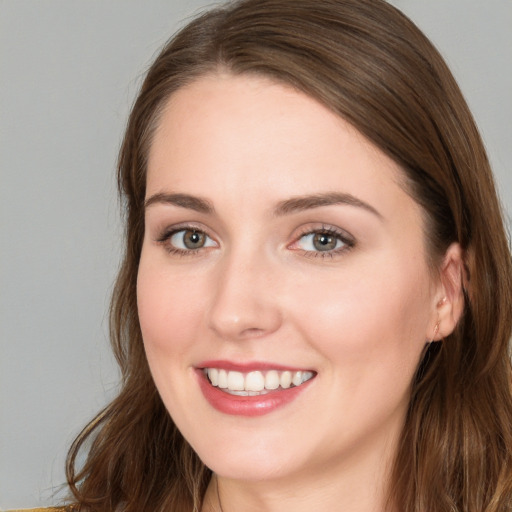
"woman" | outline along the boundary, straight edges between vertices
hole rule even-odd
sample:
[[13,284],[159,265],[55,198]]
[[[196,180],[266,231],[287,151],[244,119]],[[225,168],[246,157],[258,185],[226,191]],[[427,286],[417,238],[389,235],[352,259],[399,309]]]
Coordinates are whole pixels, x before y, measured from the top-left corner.
[[[418,29],[394,8],[379,0],[246,0],[213,10],[190,23],[165,47],[149,71],[131,115],[119,159],[119,187],[126,209],[126,248],[111,307],[112,342],[124,377],[121,393],[78,437],[69,454],[68,477],[77,509],[89,511],[194,510],[206,511],[308,509],[359,511],[501,511],[511,509],[511,403],[508,346],[511,330],[511,261],[498,201],[482,142],[460,92],[442,59]],[[88,446],[87,460],[76,469],[78,454]]]

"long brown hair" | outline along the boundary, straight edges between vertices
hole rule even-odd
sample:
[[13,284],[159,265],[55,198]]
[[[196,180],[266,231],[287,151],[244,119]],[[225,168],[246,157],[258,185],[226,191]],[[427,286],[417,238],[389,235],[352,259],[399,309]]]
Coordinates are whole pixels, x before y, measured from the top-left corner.
[[[392,474],[388,500],[402,512],[501,512],[512,509],[512,420],[511,369],[508,348],[512,327],[512,276],[511,257],[490,167],[480,136],[459,88],[438,52],[409,19],[382,0],[241,0],[207,12],[186,26],[165,46],[148,73],[132,110],[119,158],[118,183],[126,217],[126,247],[111,305],[111,341],[123,375],[120,395],[84,429],[73,444],[68,457],[68,481],[77,503],[87,511],[199,510],[211,474],[177,430],[160,399],[152,381],[144,353],[136,306],[136,280],[144,230],[143,210],[148,150],[163,107],[172,93],[200,76],[222,69],[234,74],[261,74],[291,86],[318,100],[350,123],[403,168],[408,192],[424,209],[429,256],[434,269],[451,242],[458,242],[465,253],[465,312],[454,333],[441,342],[432,344],[420,364],[413,384],[410,404]],[[80,451],[89,450],[85,462],[75,471]]]

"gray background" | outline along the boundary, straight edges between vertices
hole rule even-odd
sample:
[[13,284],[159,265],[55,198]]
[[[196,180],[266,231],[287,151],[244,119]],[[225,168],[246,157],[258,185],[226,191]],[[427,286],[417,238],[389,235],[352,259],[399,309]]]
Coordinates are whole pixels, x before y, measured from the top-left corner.
[[[203,0],[109,0],[0,0],[0,433],[0,507],[9,508],[48,505],[57,501],[53,495],[64,481],[63,462],[69,444],[83,425],[115,392],[117,374],[108,349],[106,311],[117,264],[121,234],[113,176],[117,151],[129,108],[144,72],[157,50],[182,21],[208,3]],[[512,0],[396,0],[392,2],[402,9],[429,35],[447,59],[473,111],[487,145],[507,211],[512,212],[511,136],[512,110]]]

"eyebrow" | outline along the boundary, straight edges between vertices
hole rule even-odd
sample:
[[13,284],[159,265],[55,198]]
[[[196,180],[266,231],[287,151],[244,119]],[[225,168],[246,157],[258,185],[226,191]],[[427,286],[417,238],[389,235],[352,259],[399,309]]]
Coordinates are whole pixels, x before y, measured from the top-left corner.
[[205,199],[187,194],[177,193],[156,193],[145,200],[144,207],[146,209],[151,206],[158,203],[169,204],[193,210],[201,213],[208,214],[214,213],[214,208],[211,202]]
[[367,203],[350,194],[333,192],[329,192],[310,195],[298,196],[283,201],[279,203],[274,210],[274,215],[281,216],[319,207],[343,204],[361,208],[375,215],[380,219],[384,217],[374,207]]
[[[376,216],[380,219],[384,218],[374,207],[352,195],[345,193],[329,192],[316,194],[293,197],[278,203],[273,212],[275,216],[283,216],[302,211],[327,206],[343,204],[358,207],[368,211]],[[212,203],[206,199],[187,194],[179,193],[156,193],[146,199],[144,205],[145,209],[155,204],[169,204],[189,209],[206,214],[214,214],[215,210]]]

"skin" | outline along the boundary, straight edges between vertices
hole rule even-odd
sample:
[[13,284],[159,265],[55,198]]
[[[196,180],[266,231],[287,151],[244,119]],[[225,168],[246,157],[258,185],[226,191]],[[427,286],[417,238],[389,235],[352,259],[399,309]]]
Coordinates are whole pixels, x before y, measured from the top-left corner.
[[[331,510],[383,512],[387,476],[406,412],[412,379],[427,341],[448,335],[457,321],[460,296],[457,286],[460,252],[456,244],[449,249],[438,272],[428,268],[421,209],[400,184],[402,169],[347,123],[308,96],[260,77],[235,76],[220,72],[196,80],[170,97],[155,135],[148,160],[146,228],[138,277],[138,308],[146,353],[155,383],[174,422],[208,467],[215,472],[223,511]],[[294,401],[268,414],[255,417],[233,416],[216,411],[205,399],[199,387],[196,369],[200,362],[214,358],[238,362],[262,361],[316,371],[316,377]],[[340,203],[276,213],[279,204],[302,195],[346,193],[368,206]],[[204,246],[196,251],[178,252],[183,232],[163,240],[167,232],[192,227],[208,235]],[[185,194],[206,200],[215,209],[212,213],[158,200],[157,194]],[[328,228],[342,234],[334,251],[319,251],[305,234]],[[203,510],[220,510],[214,478],[207,492]]]

